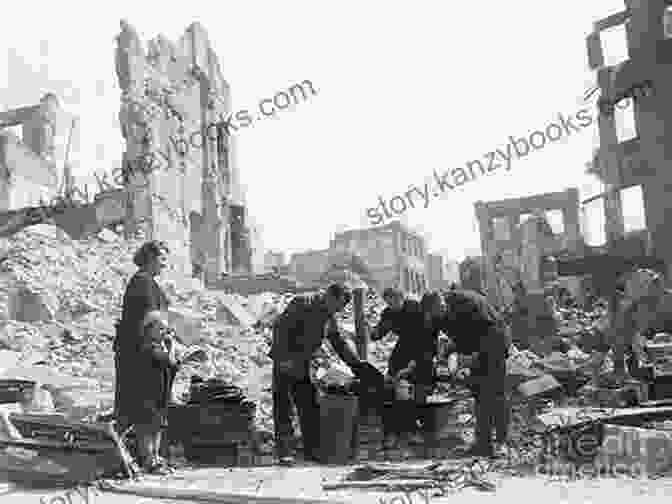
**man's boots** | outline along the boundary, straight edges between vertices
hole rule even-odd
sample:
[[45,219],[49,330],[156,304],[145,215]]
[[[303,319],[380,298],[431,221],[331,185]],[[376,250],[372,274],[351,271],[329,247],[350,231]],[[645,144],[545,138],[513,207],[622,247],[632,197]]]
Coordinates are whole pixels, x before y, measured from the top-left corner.
[[280,439],[276,438],[276,448],[275,446],[276,455],[279,464],[285,466],[290,466],[294,464],[295,460],[291,446],[291,441],[287,439],[283,438]]

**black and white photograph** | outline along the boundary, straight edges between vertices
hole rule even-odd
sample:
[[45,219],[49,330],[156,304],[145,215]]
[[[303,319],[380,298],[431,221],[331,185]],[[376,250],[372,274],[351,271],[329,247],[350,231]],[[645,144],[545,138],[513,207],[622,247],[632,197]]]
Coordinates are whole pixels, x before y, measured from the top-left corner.
[[61,2],[8,3],[0,36],[0,136],[0,501],[12,504],[411,504],[501,501],[592,504],[633,498],[661,500],[672,496],[672,95],[672,0],[602,0],[557,3],[522,1],[484,3],[272,0]]

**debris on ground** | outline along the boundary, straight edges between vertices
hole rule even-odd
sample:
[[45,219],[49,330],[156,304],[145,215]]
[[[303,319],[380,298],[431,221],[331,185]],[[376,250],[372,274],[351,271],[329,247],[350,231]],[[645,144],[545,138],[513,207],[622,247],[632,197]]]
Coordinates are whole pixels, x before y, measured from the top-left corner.
[[[142,242],[118,239],[107,232],[84,240],[72,240],[54,228],[48,231],[28,228],[0,243],[0,359],[0,376],[17,379],[34,377],[51,396],[54,410],[73,421],[94,421],[112,412],[114,391],[114,360],[112,345],[126,283],[136,270],[131,257]],[[171,313],[189,345],[199,345],[211,358],[185,365],[176,378],[173,400],[185,403],[193,376],[240,388],[246,399],[255,403],[255,428],[269,450],[273,436],[270,347],[272,322],[295,295],[266,293],[247,296],[206,290],[199,282],[168,272],[159,280],[171,300]],[[614,368],[610,356],[593,352],[606,330],[604,307],[598,306],[592,313],[573,308],[557,308],[555,314],[559,327],[547,354],[512,346],[507,364],[509,387],[514,404],[509,469],[538,462],[543,450],[543,438],[551,428],[544,419],[559,407],[587,405],[595,399],[590,385],[585,385],[599,356],[602,377],[606,380]],[[466,444],[473,436],[473,401],[467,389],[452,378],[437,385],[434,395],[437,400],[452,401],[455,429]],[[314,378],[336,382],[348,373],[327,341],[315,356],[311,372]],[[369,344],[368,353],[371,364],[384,373],[397,337],[391,335]],[[385,306],[378,293],[368,290],[363,309],[367,323],[374,326]],[[354,338],[354,320],[351,306],[338,316],[347,338]],[[454,375],[458,371],[440,359],[439,371]]]
[[422,465],[381,463],[364,465],[356,468],[348,474],[341,482],[323,484],[323,490],[356,489],[361,489],[389,491],[411,491],[421,489],[432,490],[433,496],[440,496],[469,487],[473,487],[483,491],[495,491],[496,485],[487,479],[487,474],[493,469],[493,463],[477,460],[469,461],[447,461]]

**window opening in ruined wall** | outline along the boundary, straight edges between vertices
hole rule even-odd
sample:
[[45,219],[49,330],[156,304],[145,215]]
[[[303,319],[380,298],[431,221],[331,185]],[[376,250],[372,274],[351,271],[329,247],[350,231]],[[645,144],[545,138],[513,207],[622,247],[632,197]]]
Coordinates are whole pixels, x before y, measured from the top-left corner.
[[621,191],[622,208],[623,214],[625,232],[639,231],[646,228],[646,223],[644,205],[643,194],[641,186],[634,186]]
[[545,217],[555,235],[562,234],[565,232],[564,220],[564,216],[562,210],[554,209],[545,212]]
[[626,23],[601,31],[600,36],[605,66],[614,66],[629,59],[626,28]]
[[[615,66],[629,59],[627,37],[627,25],[628,21],[625,23],[605,30],[600,33],[601,45],[603,52],[605,66]],[[614,119],[616,127],[617,136],[619,143],[635,138],[637,135],[634,110],[634,104],[632,98],[627,98],[619,103],[614,112]]]
[[633,98],[628,98],[621,101],[614,109],[614,118],[616,129],[617,139],[619,143],[625,142],[638,136],[635,118],[635,104]]
[[494,232],[494,239],[497,241],[507,241],[511,239],[511,231],[508,226],[508,220],[504,217],[494,217],[492,221]]
[[668,6],[664,11],[663,16],[663,21],[664,37],[667,39],[672,38],[672,6]]
[[582,206],[580,223],[581,231],[587,245],[592,246],[599,246],[606,243],[605,218],[605,203],[604,198],[599,198]]

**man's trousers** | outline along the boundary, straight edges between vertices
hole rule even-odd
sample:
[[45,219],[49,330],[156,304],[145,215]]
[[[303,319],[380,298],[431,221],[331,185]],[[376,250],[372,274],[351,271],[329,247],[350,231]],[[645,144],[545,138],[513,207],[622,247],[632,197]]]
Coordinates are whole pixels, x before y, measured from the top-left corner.
[[389,406],[384,408],[382,402],[380,406],[384,430],[385,435],[393,434],[399,436],[418,432],[418,421],[424,426],[426,422],[425,416],[426,408],[422,407],[427,403],[427,398],[431,393],[433,386],[429,385],[416,384],[414,387],[414,395],[413,399],[404,401],[396,400],[394,386],[388,386],[385,399]]
[[305,456],[310,459],[318,456],[320,444],[320,411],[317,396],[317,390],[310,380],[308,361],[303,378],[299,378],[280,371],[274,365],[273,376],[273,408],[275,429],[276,449],[279,457],[290,455],[294,435],[292,419],[292,401],[296,407],[299,419]]
[[475,403],[474,411],[476,419],[476,448],[486,452],[492,452],[492,433],[494,428],[496,434],[496,438],[499,443],[507,442],[510,419],[510,410],[505,390],[506,370],[506,364],[504,358],[500,362],[495,362],[487,366],[488,372],[487,376],[475,376],[471,388],[474,395]]

